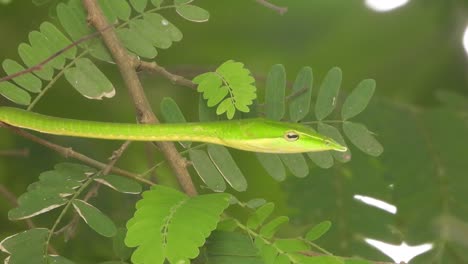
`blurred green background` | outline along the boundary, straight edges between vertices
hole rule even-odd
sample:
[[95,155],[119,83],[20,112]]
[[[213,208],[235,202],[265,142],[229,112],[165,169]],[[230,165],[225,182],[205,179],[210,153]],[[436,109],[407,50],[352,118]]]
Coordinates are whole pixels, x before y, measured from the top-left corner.
[[[177,16],[173,10],[165,10],[163,14],[184,33],[184,39],[167,50],[160,50],[156,61],[170,70],[188,77],[213,68],[230,58],[242,62],[256,75],[259,94],[263,94],[264,79],[272,65],[278,63],[284,64],[291,83],[302,66],[312,66],[314,73],[314,84],[318,84],[330,67],[337,66],[343,70],[343,93],[351,91],[362,79],[371,78],[377,81],[376,99],[361,120],[375,133],[387,150],[382,158],[373,158],[357,153],[352,162],[332,170],[313,169],[307,179],[296,179],[289,177],[285,183],[277,183],[269,177],[255,160],[253,154],[233,151],[249,182],[249,190],[238,196],[244,199],[261,197],[276,203],[279,214],[286,214],[292,217],[293,226],[285,234],[299,234],[304,227],[331,218],[335,227],[323,244],[337,254],[387,260],[383,255],[361,243],[355,243],[356,235],[368,236],[369,232],[382,239],[399,244],[403,240],[418,243],[435,241],[440,237],[432,233],[432,224],[422,223],[424,235],[410,234],[412,223],[405,226],[405,216],[395,217],[361,208],[358,220],[349,207],[340,211],[337,206],[339,193],[336,178],[343,178],[344,197],[351,197],[357,191],[398,204],[398,192],[385,187],[399,182],[398,177],[413,177],[432,164],[422,158],[418,143],[412,140],[421,138],[422,132],[412,132],[413,121],[405,119],[414,112],[438,109],[441,105],[436,96],[438,91],[451,92],[466,96],[468,92],[468,58],[462,46],[463,33],[468,23],[468,0],[413,0],[401,8],[381,13],[369,9],[362,0],[314,0],[274,1],[277,5],[289,7],[283,16],[251,0],[235,1],[197,0],[196,4],[210,11],[210,21],[206,23],[191,23]],[[74,118],[134,122],[134,114],[131,102],[115,67],[101,63],[102,68],[116,86],[117,94],[114,98],[101,101],[93,101],[83,98],[63,80],[58,82],[36,107],[35,111]],[[23,193],[27,185],[36,180],[40,172],[51,169],[54,164],[65,159],[55,153],[0,129],[0,150],[26,148],[31,151],[28,157],[0,156],[0,182],[16,195]],[[50,17],[52,5],[36,6],[26,0],[15,0],[7,5],[0,5],[0,62],[7,58],[18,59],[17,50],[19,43],[26,41],[28,32],[37,29],[43,21],[58,22]],[[197,121],[198,94],[189,88],[175,86],[158,76],[141,72],[141,77],[154,110],[159,112],[159,103],[163,97],[170,96],[176,100],[189,120]],[[80,226],[80,236],[64,245],[65,256],[93,263],[93,259],[103,260],[112,258],[111,241],[96,236],[84,226]],[[75,149],[103,162],[120,143],[44,136],[55,142]],[[100,191],[99,205],[122,225],[132,212],[136,198]],[[119,163],[120,167],[139,172],[148,167],[143,145],[135,143]],[[0,198],[0,238],[24,229],[23,223],[9,222],[6,215],[12,205]],[[431,114],[423,118],[427,124],[437,124],[452,131],[455,122],[467,122],[456,114],[467,108],[440,114],[440,119]],[[422,174],[420,181],[408,183],[405,188],[417,191],[419,183],[428,181]],[[38,217],[37,224],[49,226],[51,217]],[[447,256],[442,261],[433,263],[467,263]],[[169,183],[168,170],[164,165],[158,172]],[[466,203],[465,196],[449,195],[458,203]],[[399,147],[411,147],[413,143],[417,150],[399,152]],[[455,156],[462,161],[466,151],[457,151]],[[465,124],[457,136],[467,137]],[[458,211],[460,218],[466,221],[468,213]],[[95,241],[91,249],[86,239],[87,235]],[[456,137],[441,131],[440,138]],[[466,148],[463,140],[452,146]],[[466,165],[461,165],[455,174],[460,175]],[[435,170],[428,168],[427,179],[435,178],[429,175]],[[361,178],[351,177],[357,172],[366,176]],[[463,247],[458,244],[455,251],[461,252]],[[9,104],[0,97],[0,105]],[[396,231],[387,225],[401,227]],[[426,197],[417,202],[427,203]],[[353,201],[345,200],[344,207]],[[329,188],[334,192],[323,192]]]

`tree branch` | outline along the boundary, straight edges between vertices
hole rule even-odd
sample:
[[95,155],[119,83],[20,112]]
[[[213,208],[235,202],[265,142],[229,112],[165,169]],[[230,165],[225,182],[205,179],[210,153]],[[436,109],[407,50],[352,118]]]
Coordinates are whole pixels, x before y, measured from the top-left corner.
[[24,157],[24,158],[28,157],[30,153],[29,154],[29,149],[25,148],[21,149],[17,149],[5,150],[0,150],[0,156],[9,156],[20,157]]
[[[143,88],[136,72],[136,70],[140,64],[137,58],[130,55],[120,42],[114,29],[110,28],[109,30],[103,31],[109,24],[96,0],[82,0],[83,3],[88,13],[88,21],[100,32],[105,43],[116,63],[132,98],[136,111],[138,119],[140,123],[159,123],[159,121],[153,112],[144,92]],[[178,152],[173,143],[165,142],[156,143],[168,161],[171,168],[177,177],[182,188],[188,195],[193,196],[198,195],[187,168],[187,162]]]
[[196,84],[195,84],[190,80],[182,76],[174,74],[170,72],[166,69],[155,62],[151,62],[141,61],[140,62],[138,69],[147,71],[159,74],[168,79],[175,84],[182,86],[183,86],[196,90]]
[[282,15],[288,11],[288,7],[283,7],[275,5],[266,0],[256,0],[256,2],[264,6],[277,12],[281,15]]

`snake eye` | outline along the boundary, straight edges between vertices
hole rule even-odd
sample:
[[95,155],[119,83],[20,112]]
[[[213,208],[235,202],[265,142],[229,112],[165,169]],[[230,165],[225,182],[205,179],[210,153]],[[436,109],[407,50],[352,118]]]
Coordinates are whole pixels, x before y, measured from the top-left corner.
[[297,132],[291,131],[289,131],[285,133],[284,138],[288,141],[292,142],[295,141],[299,139],[299,134],[295,133]]

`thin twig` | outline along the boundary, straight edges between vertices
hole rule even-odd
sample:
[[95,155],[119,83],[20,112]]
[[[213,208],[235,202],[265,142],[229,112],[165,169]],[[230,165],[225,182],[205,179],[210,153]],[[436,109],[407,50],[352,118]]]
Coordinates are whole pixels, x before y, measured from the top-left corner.
[[269,2],[266,0],[256,0],[256,2],[264,6],[277,12],[281,15],[282,15],[288,11],[288,7],[284,7],[278,6]]
[[170,72],[163,67],[159,65],[155,62],[151,62],[141,61],[138,67],[139,70],[144,70],[152,72],[159,74],[168,79],[175,84],[182,86],[188,87],[193,89],[196,90],[196,84],[195,84],[190,80],[182,76],[174,74]]
[[22,157],[28,157],[30,153],[28,148],[24,148],[22,149],[3,150],[0,150],[0,156],[5,156]]
[[[130,55],[122,45],[116,34],[115,30],[111,29],[106,31],[101,30],[108,26],[108,22],[96,0],[82,0],[83,3],[88,13],[88,21],[96,28],[98,32],[101,32],[102,38],[118,67],[128,90],[132,98],[137,114],[137,118],[140,123],[159,123],[159,121],[153,112],[149,103],[137,74],[136,70],[140,64],[139,60],[135,57]],[[168,161],[171,168],[174,172],[184,192],[191,196],[197,195],[197,192],[187,168],[187,162],[178,152],[173,143],[167,142],[158,142],[157,145]]]
[[[85,155],[75,151],[69,147],[64,147],[54,143],[48,141],[31,134],[21,129],[14,127],[8,125],[0,122],[0,126],[7,128],[14,132],[14,133],[23,137],[46,147],[55,151],[60,154],[66,158],[73,158],[81,161],[87,164],[100,169],[104,169],[106,166],[106,164],[93,159]],[[112,172],[135,180],[142,183],[150,185],[154,185],[154,183],[146,179],[139,177],[138,175],[116,167],[112,167]]]
[[[22,75],[36,71],[39,71],[48,63],[68,50],[74,47],[95,37],[100,35],[99,31],[93,33],[83,37],[76,41],[70,44],[58,51],[39,63],[33,66],[26,69],[10,75],[0,78],[0,82],[7,81],[13,79]],[[104,31],[114,26],[112,25],[108,25],[107,27],[102,29]]]

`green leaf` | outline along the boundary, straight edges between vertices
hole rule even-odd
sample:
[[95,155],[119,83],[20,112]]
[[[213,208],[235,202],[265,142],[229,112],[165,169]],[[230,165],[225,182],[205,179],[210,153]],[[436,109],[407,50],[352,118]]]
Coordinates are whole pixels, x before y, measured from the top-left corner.
[[346,99],[342,107],[341,115],[344,121],[351,118],[354,117],[363,111],[367,106],[374,93],[376,84],[374,80],[368,79],[369,80],[364,80],[358,84],[358,85],[353,91]]
[[256,89],[253,85],[254,81],[255,81],[248,70],[244,68],[244,64],[230,60],[224,63],[214,72],[205,73],[198,76],[193,79],[194,83],[198,84],[197,90],[203,94],[203,98],[208,100],[208,106],[213,106],[219,103],[216,112],[218,116],[226,112],[228,119],[233,119],[236,109],[242,112],[249,112],[250,110],[248,106],[251,105],[256,97]]
[[219,104],[219,105],[216,110],[216,114],[219,115],[226,113],[226,115],[228,119],[232,119],[234,117],[235,113],[235,107],[232,99],[230,98],[228,98]]
[[75,209],[82,219],[94,230],[99,234],[106,237],[112,237],[116,235],[117,229],[115,225],[112,220],[98,209],[86,202],[81,200],[76,199],[72,201]]
[[[13,81],[22,87],[30,92],[36,93],[40,92],[42,88],[42,84],[41,80],[31,73],[21,74],[23,75],[14,78]],[[22,71],[26,69],[25,68],[14,60],[7,59],[3,61],[2,65],[7,75],[11,75]]]
[[[160,105],[161,113],[165,121],[169,123],[186,123],[186,120],[182,112],[175,101],[171,98],[165,96],[162,100]],[[191,146],[191,142],[185,141],[179,143],[185,148],[189,148]]]
[[284,66],[280,64],[277,64],[272,66],[268,74],[266,82],[265,99],[265,114],[268,119],[276,120],[280,120],[283,118],[285,111],[285,100],[286,78],[286,74]]
[[130,6],[126,0],[99,0],[99,3],[104,14],[108,19],[109,22],[113,24],[117,22],[118,22],[118,18],[122,20],[126,21],[130,18],[131,10]]
[[257,158],[261,164],[267,172],[270,175],[277,181],[281,182],[281,181],[285,180],[286,176],[286,172],[283,164],[280,159],[279,155],[275,154],[265,153],[256,153]]
[[124,242],[127,231],[126,228],[118,228],[116,234],[113,238],[113,250],[115,255],[122,261],[129,259],[133,251],[132,249],[127,247]]
[[280,216],[272,220],[261,228],[260,233],[263,236],[267,238],[271,238],[277,232],[281,225],[282,225],[289,222],[289,218],[285,216]]
[[41,264],[45,263],[44,259],[45,251],[45,245],[47,238],[49,234],[49,230],[44,228],[34,228],[8,237],[0,242],[0,250],[9,254],[10,255],[6,263],[15,264]]
[[0,95],[17,104],[24,105],[29,105],[31,101],[31,97],[27,92],[15,85],[9,82],[0,82]]
[[29,218],[49,211],[63,205],[68,201],[68,197],[72,196],[75,192],[75,189],[79,188],[89,173],[94,173],[94,170],[86,166],[65,163],[63,164],[58,164],[54,170],[44,172],[40,174],[38,182],[35,182],[29,185],[26,193],[22,194],[18,199],[18,207],[9,211],[8,216],[10,220],[17,220]]
[[381,144],[376,140],[372,134],[364,125],[356,123],[348,122],[343,122],[343,129],[346,135],[354,145],[364,152],[372,156],[379,156],[383,152],[383,148]]
[[259,256],[258,251],[254,244],[252,242],[251,238],[247,235],[236,232],[229,232],[215,231],[208,239],[206,244],[207,246],[206,255],[207,259],[207,263],[226,264],[233,264],[237,263],[242,264],[264,264]]
[[263,261],[263,263],[276,263],[276,259],[278,255],[279,252],[270,244],[266,244],[261,237],[257,237],[254,242],[255,245],[259,251]]
[[75,61],[76,67],[68,68],[65,72],[65,76],[68,82],[80,93],[87,98],[92,99],[96,99],[100,100],[104,97],[110,98],[115,95],[115,89],[111,82],[107,78],[92,61],[86,58],[80,58]]
[[295,252],[306,251],[310,249],[308,245],[304,242],[300,240],[296,239],[278,239],[274,241],[274,246],[278,249],[285,253],[290,253]]
[[[333,139],[341,145],[343,146],[347,146],[347,145],[341,134],[337,128],[335,127],[322,122],[319,122],[318,127],[318,132]],[[349,147],[346,152],[342,152],[332,151],[332,154],[335,159],[343,163],[348,162],[351,160],[351,153]]]
[[235,231],[238,227],[237,221],[231,218],[229,218],[227,219],[221,220],[218,224],[216,229],[219,231],[226,231],[231,232]]
[[232,188],[240,192],[247,190],[247,182],[243,174],[237,165],[229,152],[225,147],[217,145],[208,144],[208,152],[211,159],[219,171]]
[[323,81],[318,94],[317,101],[315,107],[315,113],[318,120],[322,120],[328,116],[334,110],[337,103],[338,95],[341,84],[342,78],[342,70],[334,66],[327,74]]
[[[45,50],[38,46],[31,46],[25,43],[21,43],[18,48],[18,52],[25,65],[29,67],[33,67],[44,61],[50,55],[48,50]],[[34,74],[42,79],[50,81],[52,79],[54,71],[50,64],[44,64],[40,70],[33,71]],[[29,36],[36,36],[35,33]]]
[[151,0],[151,3],[155,6],[159,8],[161,4],[162,4],[164,0]]
[[[56,255],[49,255],[48,257],[47,255],[48,263],[53,264],[73,264],[75,263],[69,260],[64,257]],[[122,264],[121,262],[120,264]]]
[[94,39],[96,40],[91,40],[89,45],[88,50],[91,56],[100,60],[110,63],[114,63],[114,61],[112,57],[109,52],[100,39]]
[[265,220],[270,216],[274,209],[274,203],[269,202],[271,203],[267,203],[260,207],[248,218],[247,222],[247,226],[251,229],[256,229],[261,225],[262,225]]
[[117,32],[119,38],[122,42],[125,47],[139,56],[146,58],[154,58],[158,54],[156,48],[151,44],[153,43],[138,31],[125,28],[120,28]]
[[96,178],[95,177],[95,181],[100,183],[111,188],[112,189],[122,193],[131,194],[137,194],[141,193],[142,189],[142,186],[137,182],[131,179],[123,177],[118,175],[114,175],[110,174],[111,175],[100,176]]
[[323,151],[319,152],[308,152],[307,154],[308,156],[318,167],[323,168],[325,169],[330,168],[333,166],[334,162],[332,154],[330,151]]
[[308,67],[304,67],[298,74],[294,83],[292,91],[292,95],[298,94],[292,98],[289,104],[289,113],[291,121],[297,122],[307,116],[309,112],[310,108],[312,91],[313,79],[313,75],[312,68]]
[[[49,22],[45,22],[41,24],[40,29],[41,33],[46,37],[49,48],[53,54],[54,53],[68,46],[72,43],[62,32]],[[76,57],[77,47],[71,47],[66,51],[62,53],[59,57],[65,58],[72,59]]]
[[130,2],[133,7],[137,12],[142,13],[143,13],[147,5],[148,1],[149,0],[130,0]]
[[207,186],[207,187],[216,192],[224,192],[226,188],[225,182],[222,175],[214,165],[208,156],[205,151],[199,150],[193,150],[193,149],[189,151],[189,156],[195,169],[200,177]]
[[202,94],[201,93],[199,97],[198,112],[198,116],[200,121],[203,122],[217,121],[218,119],[218,117],[215,110],[213,108],[209,108],[206,104]]
[[257,198],[249,200],[246,204],[247,207],[254,209],[259,207],[265,204],[266,202],[266,200],[262,198]]
[[194,84],[198,84],[197,89],[198,92],[203,93],[203,97],[204,99],[208,99],[210,94],[215,93],[217,89],[221,86],[223,81],[221,76],[213,72],[209,72],[196,76],[193,80]]
[[130,21],[130,30],[136,31],[137,33],[141,35],[146,39],[154,46],[159,48],[166,49],[172,45],[172,41],[171,37],[168,32],[161,29],[160,26],[152,24],[152,20],[148,19],[138,19]]
[[174,5],[181,5],[188,4],[194,1],[195,0],[174,0]]
[[321,237],[331,228],[332,224],[330,221],[324,221],[314,226],[313,228],[308,231],[305,237],[306,239],[310,241],[314,241],[320,238]]
[[176,42],[181,40],[183,36],[182,32],[165,18],[159,14],[155,13],[148,13],[143,15],[143,20],[148,21],[159,33],[160,31],[162,36],[163,35],[168,36],[172,41]]
[[209,12],[204,9],[197,6],[191,5],[181,5],[176,7],[176,12],[182,17],[190,21],[195,22],[204,22],[208,21],[210,16]]
[[[49,39],[41,33],[37,31],[33,31],[29,33],[29,38],[30,44],[37,57],[33,59],[34,66],[48,58],[58,50],[52,49],[54,45],[49,43]],[[58,69],[62,69],[65,63],[65,58],[62,56],[58,56],[52,60],[47,63],[47,67]],[[53,69],[51,69],[52,73],[53,75]],[[44,67],[43,65],[43,69],[45,69]]]
[[[69,1],[69,4],[59,3],[57,6],[57,16],[61,24],[69,36],[75,41],[88,34],[92,33],[91,27],[88,27],[86,13],[80,1]],[[84,43],[79,46],[86,47],[88,43]]]
[[137,203],[137,210],[133,218],[127,222],[128,233],[125,242],[128,247],[138,247],[132,255],[132,263],[144,263],[163,264],[166,258],[170,263],[188,263],[188,260],[196,257],[199,253],[198,247],[202,246],[209,235],[215,228],[220,219],[220,215],[229,205],[229,194],[216,194],[200,195],[195,197],[191,197],[170,188],[159,185],[151,187],[151,190],[143,193],[143,199]]
[[309,169],[306,161],[303,155],[299,153],[294,153],[296,154],[280,154],[279,156],[282,161],[293,175],[297,177],[302,178],[306,177],[309,173]]

